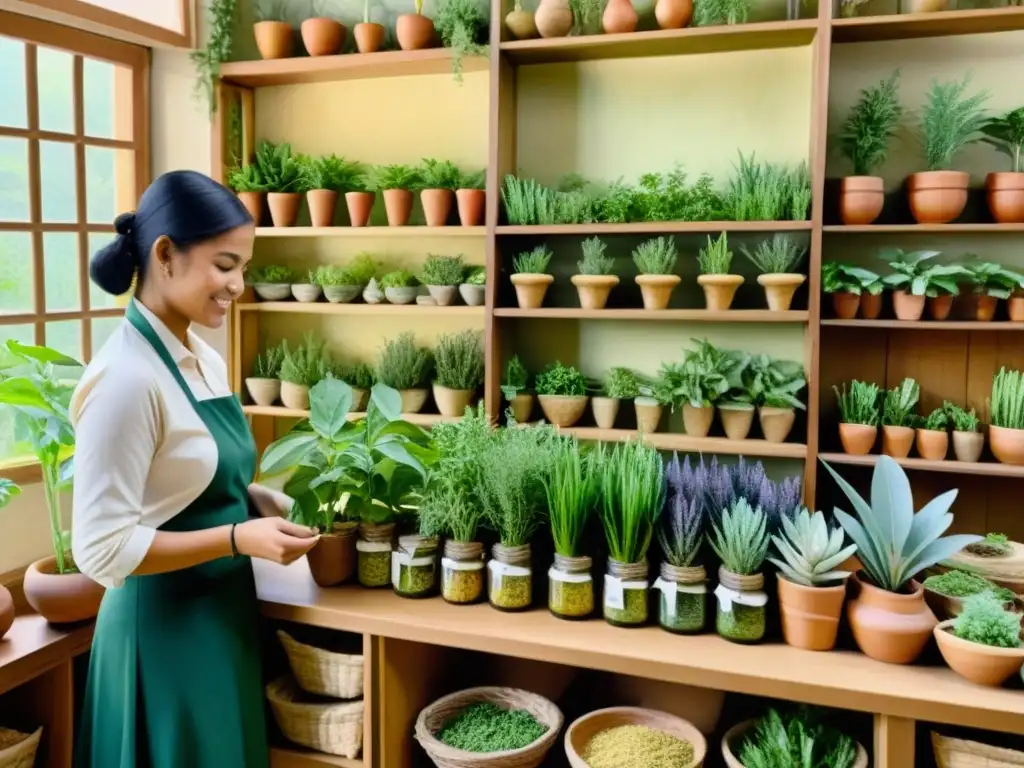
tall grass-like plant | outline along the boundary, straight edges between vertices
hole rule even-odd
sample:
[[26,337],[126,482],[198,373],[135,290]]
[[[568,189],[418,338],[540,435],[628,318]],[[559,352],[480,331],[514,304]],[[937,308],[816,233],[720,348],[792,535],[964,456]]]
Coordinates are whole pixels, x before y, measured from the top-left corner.
[[550,474],[544,481],[553,539],[556,552],[565,557],[578,557],[581,553],[581,543],[587,527],[594,511],[600,490],[600,472],[594,457],[600,455],[592,451],[588,453],[583,450],[576,437],[560,440],[555,448]]
[[723,216],[726,220],[741,221],[760,221],[807,220],[811,201],[810,174],[805,162],[794,168],[757,160],[753,154],[748,158],[740,152],[739,162],[723,196]]
[[960,81],[941,82],[933,81],[921,114],[921,127],[927,171],[949,170],[955,157],[963,148],[981,138],[981,131],[985,124],[985,112],[982,106],[989,98],[989,91],[982,91],[970,96],[964,95],[971,81],[969,76]]
[[272,345],[265,348],[263,352],[258,355],[255,361],[253,373],[254,377],[259,378],[274,379],[278,378],[285,355],[285,345],[283,344]]
[[917,418],[915,412],[920,396],[920,385],[913,378],[904,378],[898,386],[886,391],[882,411],[882,424],[887,426],[902,427],[913,427]]
[[539,245],[530,251],[521,253],[514,258],[513,263],[514,272],[520,274],[547,274],[547,270],[551,259],[553,255],[549,248],[544,245]]
[[726,570],[738,575],[751,575],[759,572],[766,557],[770,540],[767,517],[760,507],[752,507],[744,497],[736,500],[730,508],[723,510],[718,521],[712,523],[712,534],[709,538],[711,545]]
[[781,715],[776,709],[770,709],[766,715],[758,720],[754,728],[745,734],[742,743],[736,751],[744,768],[853,768],[857,755],[856,744],[850,737],[835,729],[815,721],[807,710],[800,710],[793,714]]
[[696,0],[694,11],[694,25],[699,26],[713,26],[742,24],[746,22],[751,10],[752,0]]
[[593,237],[584,240],[581,245],[583,257],[577,264],[579,273],[585,275],[612,275],[614,271],[614,258],[606,255],[606,245],[599,237]]
[[698,266],[702,274],[729,274],[733,253],[728,247],[727,232],[723,232],[714,241],[708,235],[707,246],[700,249],[698,257]]
[[327,376],[331,369],[332,362],[329,355],[326,351],[326,343],[311,334],[307,334],[303,342],[293,349],[288,346],[286,342],[282,341],[283,357],[279,373],[279,377],[282,381],[302,386],[312,387]]
[[990,406],[991,414],[991,424],[998,427],[1013,429],[1024,429],[1024,373],[1018,370],[1010,370],[1002,366],[993,378]]
[[640,442],[617,443],[601,463],[601,516],[610,557],[622,563],[631,564],[644,562],[653,535],[655,523],[664,505],[664,465],[657,450]]
[[647,275],[669,275],[674,273],[678,256],[673,237],[659,237],[642,242],[633,252],[633,260],[640,274]]
[[772,239],[760,241],[753,251],[749,250],[746,245],[741,245],[741,251],[752,264],[763,274],[777,274],[792,273],[802,261],[807,252],[807,247],[799,244],[790,236],[776,234]]
[[588,223],[595,220],[594,199],[582,189],[577,187],[563,190],[549,188],[532,179],[520,179],[512,175],[507,175],[503,183],[502,196],[509,223],[515,225],[570,224]]
[[839,143],[840,152],[851,162],[855,176],[869,176],[884,163],[892,140],[904,111],[899,99],[899,70],[895,70],[888,78],[861,90],[859,100],[851,109],[842,127]]
[[440,336],[434,350],[436,381],[440,386],[457,390],[476,390],[484,381],[484,351],[482,337],[478,331],[466,330],[460,332]]
[[397,390],[422,388],[426,385],[432,369],[433,357],[429,349],[418,346],[415,342],[414,332],[403,332],[397,338],[386,341],[381,351],[377,372],[377,381]]
[[882,391],[876,384],[853,380],[850,384],[849,393],[844,382],[842,390],[833,386],[841,416],[842,423],[872,426],[878,426],[880,418],[880,409],[879,405]]

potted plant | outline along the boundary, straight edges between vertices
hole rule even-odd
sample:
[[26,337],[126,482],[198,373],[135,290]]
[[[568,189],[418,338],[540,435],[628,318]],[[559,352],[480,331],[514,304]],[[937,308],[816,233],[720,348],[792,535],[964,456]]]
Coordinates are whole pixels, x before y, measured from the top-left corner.
[[983,140],[1010,158],[1010,171],[989,173],[986,178],[986,186],[988,207],[997,223],[1024,223],[1024,107],[1020,107],[1001,116],[989,118],[981,127],[981,131],[984,136]]
[[285,352],[283,344],[267,346],[263,352],[257,355],[253,370],[253,375],[245,379],[246,388],[253,402],[259,406],[272,406],[280,396],[281,386],[279,375]]
[[10,338],[0,356],[0,405],[13,412],[16,431],[28,439],[40,468],[53,554],[31,564],[24,574],[23,589],[28,604],[48,622],[59,624],[88,620],[96,617],[105,588],[80,572],[74,562],[70,532],[63,529],[61,498],[73,478],[74,430],[68,410],[76,382],[62,377],[60,369],[81,369],[81,363],[48,347],[24,345]]
[[379,282],[379,286],[383,290],[388,302],[397,305],[413,304],[419,292],[420,282],[410,271],[402,269],[389,272],[382,276]]
[[742,276],[729,273],[733,255],[728,247],[727,232],[722,232],[714,242],[708,235],[706,248],[701,248],[698,257],[698,264],[701,273],[698,277],[698,282],[704,289],[706,308],[710,311],[728,310],[732,303],[737,289],[745,281]]
[[415,8],[415,13],[399,15],[396,21],[396,36],[401,50],[418,50],[433,47],[436,30],[432,20],[422,14],[423,0],[414,0]]
[[[454,199],[454,190],[458,188],[462,178],[462,174],[458,167],[450,161],[440,161],[432,159],[424,159],[417,171],[419,178],[420,198],[427,226],[437,227],[446,225]],[[456,0],[457,3],[465,0]]]
[[[0,584],[0,640],[4,637],[11,628],[15,619],[16,611],[13,597],[8,589]],[[8,478],[0,478],[0,510],[7,506],[10,501],[21,493],[21,488]]]
[[913,578],[982,538],[974,535],[942,536],[954,519],[949,510],[958,493],[955,489],[934,498],[920,512],[914,513],[910,484],[902,468],[890,456],[878,456],[873,473],[871,502],[866,501],[826,462],[822,462],[856,510],[856,518],[837,508],[834,514],[856,546],[863,569],[852,576],[855,595],[848,604],[847,613],[856,643],[862,652],[875,660],[900,664],[912,663],[921,654],[937,622],[924,601],[922,586]]
[[842,527],[829,528],[822,511],[811,513],[805,507],[781,517],[781,535],[773,535],[772,539],[779,557],[768,559],[779,568],[778,593],[784,640],[790,645],[807,650],[827,651],[834,649],[846,591],[846,580],[851,573],[837,569],[857,551],[855,543],[845,547]]
[[290,290],[292,295],[299,303],[312,303],[318,301],[322,294],[322,288],[317,281],[316,270],[312,270],[307,273],[307,280],[304,282],[290,284]]
[[461,226],[479,226],[483,220],[486,195],[485,190],[485,171],[462,172],[458,187],[455,192],[458,214]]
[[364,0],[363,7],[362,21],[354,26],[353,30],[358,52],[362,54],[378,52],[384,40],[386,31],[383,25],[371,21],[370,8],[370,0]]
[[285,300],[291,296],[291,283],[295,274],[290,268],[279,265],[268,265],[264,267],[251,268],[246,275],[246,281],[252,285],[257,296],[264,301],[280,301]]
[[506,364],[505,375],[501,387],[502,393],[508,402],[514,418],[517,423],[524,424],[528,422],[533,409],[534,395],[526,391],[529,384],[529,374],[518,355],[513,355]]
[[671,398],[665,387],[665,382],[657,378],[653,380],[647,379],[642,380],[638,378],[638,389],[633,401],[636,421],[638,430],[641,434],[653,434],[657,431],[665,405],[671,403]]
[[848,393],[844,383],[841,391],[833,385],[840,414],[839,435],[844,451],[851,455],[866,455],[871,452],[877,435],[880,418],[880,408],[881,390],[876,384],[853,380]]
[[983,592],[990,592],[996,596],[1001,604],[1008,609],[1013,609],[1016,597],[1013,591],[998,586],[990,580],[971,572],[954,568],[940,573],[928,576],[922,583],[926,602],[940,622],[954,618],[962,613],[965,599]]
[[886,391],[883,401],[881,420],[882,424],[882,453],[897,458],[907,458],[914,441],[914,425],[917,420],[916,409],[920,395],[920,386],[913,378],[904,378],[898,386]]
[[884,183],[881,177],[872,175],[874,171],[883,165],[903,113],[898,91],[899,73],[897,69],[888,78],[861,90],[857,103],[851,108],[843,125],[839,139],[839,150],[852,164],[854,176],[843,177],[840,187],[839,210],[841,219],[845,225],[866,225],[874,223],[884,207]]
[[767,595],[763,590],[764,576],[761,570],[770,542],[766,516],[761,507],[752,507],[745,498],[739,498],[729,507],[721,511],[719,522],[713,522],[709,542],[721,561],[719,569],[719,584],[715,591],[717,602],[716,630],[720,636],[733,642],[744,643],[758,643],[765,634]]
[[1024,649],[1021,638],[1021,616],[1011,610],[1007,610],[991,592],[984,592],[965,599],[963,611],[958,617],[942,622],[933,630],[940,651],[949,668],[978,685],[1000,686],[1024,666]]
[[636,284],[640,286],[644,309],[651,310],[663,310],[667,308],[674,288],[682,281],[674,272],[678,256],[673,237],[660,237],[642,242],[633,252],[633,259],[639,273],[635,278]]
[[682,405],[684,428],[687,435],[699,438],[707,437],[713,423],[716,405],[729,390],[731,386],[730,376],[740,363],[740,358],[716,348],[706,340],[694,340],[697,349],[686,350],[683,362],[679,364],[663,364],[660,375],[664,382],[665,391],[671,398],[673,408],[678,404]]
[[771,443],[784,443],[793,429],[797,409],[805,410],[806,406],[798,397],[807,385],[803,365],[792,361],[773,360],[760,355],[751,367],[752,377],[750,392],[754,395],[754,402],[758,408],[759,424],[765,440]]
[[480,306],[485,303],[486,271],[484,267],[477,267],[470,269],[464,281],[459,286],[459,293],[465,303],[469,306]]
[[356,282],[356,278],[349,268],[335,265],[331,266],[325,265],[317,268],[312,274],[310,279],[320,288],[329,302],[334,303],[349,303],[355,299],[365,286]]
[[603,394],[591,397],[591,405],[595,422],[600,429],[613,429],[622,399],[632,400],[639,395],[639,386],[635,373],[629,369],[622,367],[616,367],[611,369],[602,387]]
[[990,412],[989,441],[992,452],[996,459],[1002,463],[1017,466],[1024,466],[1024,374],[1018,370],[1010,370],[1002,366],[993,378],[990,402]]
[[254,5],[253,9],[257,20],[253,28],[255,40],[260,56],[264,59],[278,59],[291,57],[294,52],[295,37],[293,28],[285,19],[285,8],[282,0],[259,0]]
[[377,381],[398,391],[401,397],[401,405],[402,413],[412,414],[419,413],[425,404],[428,392],[426,386],[433,369],[433,356],[430,350],[416,345],[414,332],[406,331],[394,339],[386,341],[380,353],[376,377]]
[[267,190],[267,185],[256,163],[239,165],[228,172],[227,179],[227,184],[237,195],[252,217],[256,226],[260,225],[263,212],[263,204]]
[[420,277],[420,282],[427,287],[430,295],[439,306],[448,306],[453,303],[459,286],[463,281],[466,271],[466,266],[462,256],[448,256],[429,254],[424,263]]
[[907,185],[911,212],[916,222],[922,224],[942,224],[954,221],[964,210],[967,200],[967,190],[970,178],[968,173],[950,170],[956,155],[967,145],[978,140],[985,121],[982,105],[988,98],[988,93],[983,91],[969,97],[964,95],[969,83],[969,77],[961,81],[941,83],[933,81],[922,110],[921,129],[927,170],[909,175]]
[[474,0],[442,0],[438,6],[434,20],[434,24],[441,38],[442,46],[452,49],[452,67],[456,82],[462,83],[462,64],[465,56],[486,56],[489,36],[489,18],[482,5]]
[[938,290],[952,296],[958,292],[956,277],[967,273],[960,265],[928,263],[940,255],[940,251],[918,251],[907,253],[897,248],[883,250],[878,257],[888,263],[893,272],[882,278],[884,284],[892,290],[894,312],[898,320],[907,321],[921,320],[929,292],[938,295]]
[[375,382],[375,373],[372,367],[365,363],[357,363],[355,364],[340,364],[335,366],[332,372],[334,377],[346,383],[352,389],[352,402],[351,411],[355,413],[364,412],[368,405],[370,393]]
[[707,576],[705,566],[697,562],[704,542],[704,497],[686,485],[683,469],[680,464],[677,452],[665,469],[665,502],[657,530],[657,536],[664,558],[660,566],[660,575],[653,588],[660,591],[659,610],[659,625],[667,631],[680,634],[702,633],[706,624]]
[[527,309],[536,309],[541,307],[548,288],[554,281],[554,277],[546,271],[553,254],[545,245],[539,245],[531,251],[521,253],[514,258],[513,265],[514,272],[510,278],[515,288],[518,303],[520,308]]
[[[362,173],[352,179],[351,188],[345,192],[346,207],[349,215],[350,227],[363,227],[368,226],[376,196],[372,186],[374,177],[374,167],[363,167]],[[357,29],[361,25],[356,25]]]
[[313,5],[314,16],[303,21],[300,26],[300,31],[304,47],[310,56],[323,56],[339,54],[344,44],[347,30],[345,26],[328,15],[330,8],[330,0],[314,0]]
[[1009,299],[1014,292],[1024,290],[1024,274],[1010,270],[997,263],[973,261],[965,264],[965,272],[973,287],[972,300],[972,320],[987,322],[994,320],[999,299]]
[[600,513],[609,555],[604,583],[603,614],[606,621],[614,626],[633,627],[646,625],[648,617],[648,572],[647,551],[653,535],[655,524],[664,504],[664,465],[657,450],[644,444],[642,440],[616,444],[595,469],[599,473],[601,485]]
[[302,195],[299,191],[301,184],[300,170],[301,166],[299,160],[292,155],[291,144],[275,144],[263,140],[256,149],[256,163],[267,186],[267,199],[273,227],[289,227],[294,225],[297,218]]
[[[539,35],[533,11],[524,9],[520,0],[515,0],[514,7],[505,17],[505,25],[515,39],[521,40],[535,38]],[[572,16],[570,10],[570,26]]]
[[420,181],[419,171],[414,167],[398,164],[374,166],[367,175],[367,188],[381,193],[383,197],[389,226],[406,226],[412,213],[414,189],[418,188]]
[[[869,762],[867,751],[861,745],[837,729],[828,725],[810,707],[801,707],[791,712],[782,713],[772,708],[761,718],[742,722],[728,730],[722,740],[722,752],[727,768],[781,768],[785,766],[827,766],[831,768],[868,768]],[[858,3],[865,0],[853,0]]]
[[923,459],[935,461],[944,460],[948,451],[949,439],[948,429],[949,417],[945,408],[936,408],[926,417],[918,419],[918,425],[916,429],[916,444],[918,453]]
[[460,332],[440,336],[434,349],[435,367],[435,380],[433,386],[434,398],[442,417],[462,417],[469,405],[475,392],[484,382],[484,350],[480,331],[466,330]]
[[283,356],[279,374],[281,381],[280,399],[286,408],[305,411],[309,409],[309,389],[326,377],[330,369],[330,361],[325,352],[325,342],[316,339],[312,334],[308,334],[301,343],[292,350],[286,341],[282,341]]
[[881,310],[881,296],[883,284],[879,275],[861,267],[835,262],[828,262],[822,265],[821,275],[823,292],[832,296],[833,309],[837,318],[847,320],[855,318],[860,310],[866,319],[877,319]]
[[806,280],[806,276],[793,271],[803,259],[807,251],[806,247],[801,247],[789,237],[784,235],[776,235],[770,240],[761,241],[752,253],[743,245],[740,249],[761,273],[758,278],[758,283],[764,287],[768,306],[771,311],[789,311],[796,291]]
[[956,460],[966,462],[976,462],[980,459],[984,445],[984,436],[981,431],[980,422],[974,409],[968,410],[948,401],[944,401],[943,406],[952,424],[952,441]]
[[563,365],[559,360],[547,366],[536,378],[535,388],[542,411],[549,422],[557,427],[571,427],[579,421],[586,409],[588,400],[586,379],[580,371],[574,367]]
[[585,309],[605,309],[610,292],[619,282],[619,277],[614,274],[615,258],[605,255],[606,245],[597,236],[582,241],[583,258],[577,264],[579,272],[571,277],[571,281],[577,289],[581,307]]
[[332,227],[339,194],[351,192],[358,184],[362,171],[361,164],[349,160],[333,155],[314,158],[305,158],[300,166],[301,185],[306,191],[306,199],[312,227]]

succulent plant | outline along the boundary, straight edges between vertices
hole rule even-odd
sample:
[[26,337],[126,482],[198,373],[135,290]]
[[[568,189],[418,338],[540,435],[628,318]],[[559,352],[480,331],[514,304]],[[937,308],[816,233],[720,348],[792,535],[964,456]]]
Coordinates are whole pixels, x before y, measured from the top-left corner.
[[843,548],[844,535],[842,527],[829,528],[823,513],[819,511],[812,513],[805,508],[800,508],[793,513],[792,517],[785,515],[781,517],[782,535],[773,535],[772,540],[782,559],[767,558],[776,565],[787,579],[797,584],[810,587],[825,586],[849,577],[849,572],[833,570],[857,551],[856,543]]

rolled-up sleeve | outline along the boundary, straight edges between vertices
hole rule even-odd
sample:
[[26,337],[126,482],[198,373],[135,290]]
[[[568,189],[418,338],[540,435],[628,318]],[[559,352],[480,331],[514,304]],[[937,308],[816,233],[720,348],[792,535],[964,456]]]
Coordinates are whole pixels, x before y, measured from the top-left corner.
[[76,440],[72,522],[72,549],[75,563],[80,571],[105,587],[117,587],[140,566],[157,532],[141,523],[145,489],[153,458],[159,445],[160,413],[161,406],[157,387],[145,370],[108,372],[80,387],[72,405],[75,423]]

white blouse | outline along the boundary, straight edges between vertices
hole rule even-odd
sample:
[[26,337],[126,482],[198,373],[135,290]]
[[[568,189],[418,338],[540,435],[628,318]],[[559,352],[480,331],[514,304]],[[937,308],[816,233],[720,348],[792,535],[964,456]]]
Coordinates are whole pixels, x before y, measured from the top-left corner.
[[[76,433],[75,468],[73,490],[72,544],[74,560],[79,570],[107,588],[119,586],[142,563],[157,529],[182,511],[206,489],[215,474],[218,456],[215,442],[163,360],[135,327],[125,318],[85,370],[71,401],[70,412]],[[186,348],[151,311],[136,300],[135,305],[154,328],[198,401],[230,395],[226,365],[218,353],[190,330]]]

